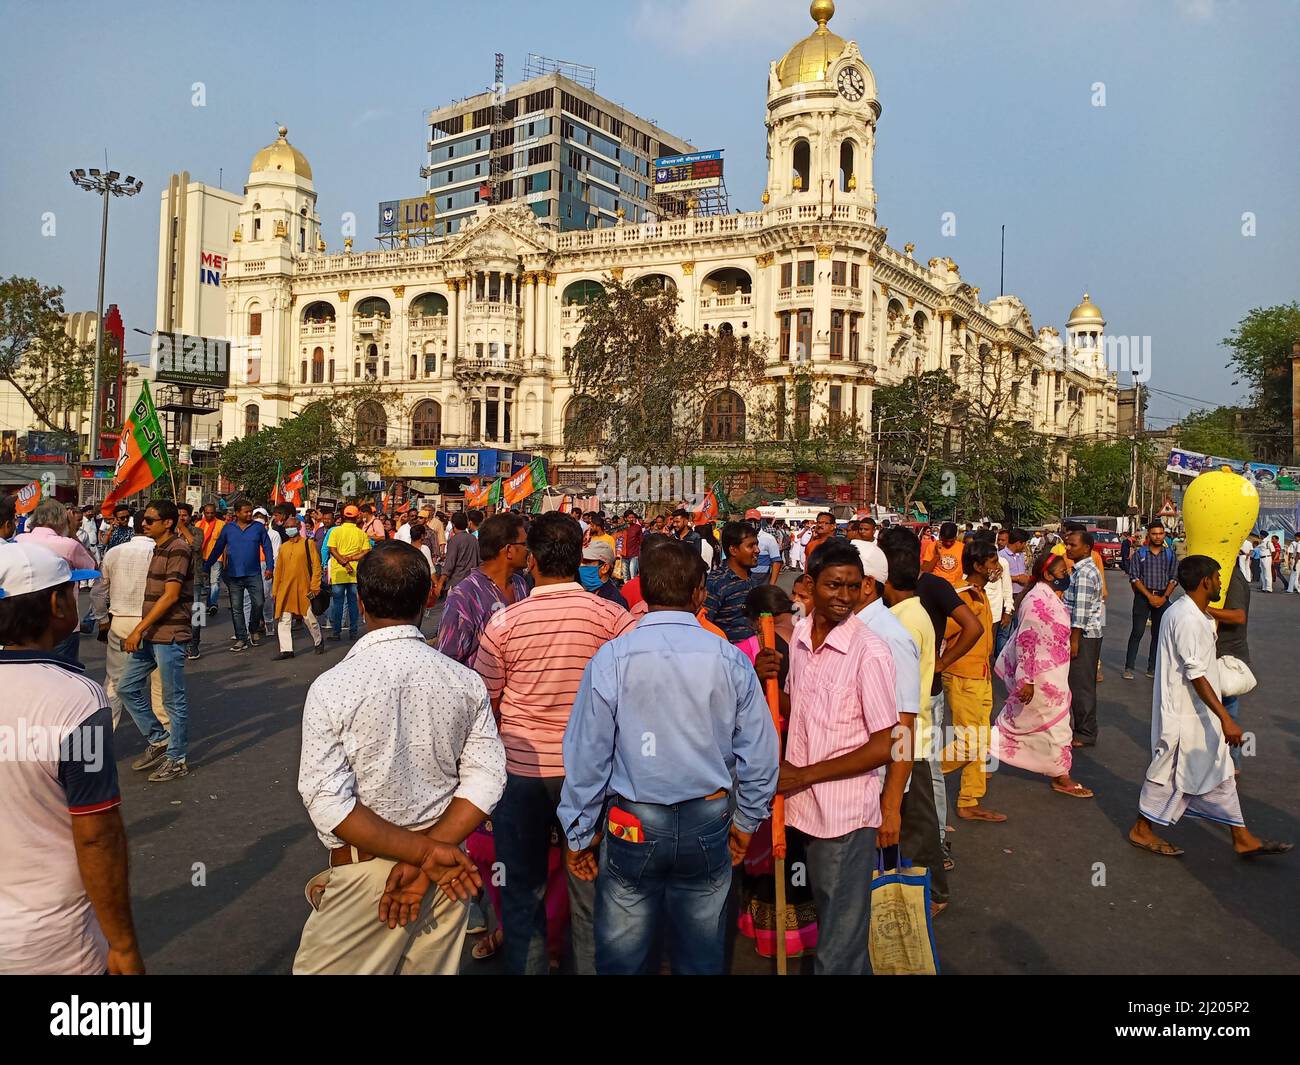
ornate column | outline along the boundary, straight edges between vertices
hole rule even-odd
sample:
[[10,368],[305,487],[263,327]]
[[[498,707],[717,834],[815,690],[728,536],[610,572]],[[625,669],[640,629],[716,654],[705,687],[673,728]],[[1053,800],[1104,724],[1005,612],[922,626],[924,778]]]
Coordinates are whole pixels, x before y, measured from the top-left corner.
[[552,325],[551,319],[552,307],[551,290],[557,277],[550,271],[544,271],[538,274],[538,289],[536,297],[540,305],[538,316],[538,335],[536,339],[536,352],[548,371],[551,369]]
[[526,272],[523,276],[523,299],[524,319],[523,354],[526,365],[530,365],[535,352],[535,341],[537,306],[536,299],[537,291],[536,274],[532,272]]
[[684,326],[693,329],[699,328],[699,300],[694,274],[696,263],[692,260],[686,260],[681,265],[681,269],[684,276],[681,295],[682,299],[681,307],[684,311],[685,317]]
[[405,285],[399,285],[392,288],[395,305],[390,321],[390,352],[395,354],[398,363],[396,376],[400,380],[409,381],[418,377],[418,358],[416,375],[411,373],[412,353],[409,348],[409,325],[406,307],[404,301]]
[[819,243],[816,248],[817,260],[814,277],[813,337],[811,354],[814,362],[830,359],[830,345],[829,336],[831,325],[831,289],[830,264],[834,251],[833,245]]
[[450,292],[448,320],[448,354],[450,359],[454,361],[458,354],[458,343],[460,316],[460,281],[456,278],[448,278],[447,282]]

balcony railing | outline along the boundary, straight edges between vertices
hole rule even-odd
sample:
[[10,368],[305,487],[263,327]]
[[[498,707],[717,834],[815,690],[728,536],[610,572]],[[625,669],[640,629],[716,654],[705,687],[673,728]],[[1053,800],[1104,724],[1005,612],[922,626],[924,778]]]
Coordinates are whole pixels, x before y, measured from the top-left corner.
[[388,317],[380,315],[365,317],[358,317],[353,319],[354,333],[360,335],[374,335],[387,332],[391,327],[391,321]]
[[752,305],[752,293],[736,293],[729,295],[721,295],[705,296],[701,298],[700,305],[702,310],[720,309],[742,307],[748,307]]
[[436,337],[446,337],[448,325],[446,315],[432,315],[428,316],[411,317],[408,321],[408,330],[413,335],[430,335]]
[[333,336],[337,329],[337,323],[332,319],[321,321],[307,321],[302,324],[301,335],[305,337],[324,337]]

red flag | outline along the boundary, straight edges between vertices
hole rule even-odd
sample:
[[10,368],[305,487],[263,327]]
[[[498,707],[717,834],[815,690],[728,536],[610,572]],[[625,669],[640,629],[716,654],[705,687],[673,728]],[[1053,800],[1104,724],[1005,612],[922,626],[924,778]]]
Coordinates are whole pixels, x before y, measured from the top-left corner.
[[42,487],[39,481],[32,481],[17,491],[15,499],[16,514],[23,515],[33,512],[42,500]]
[[280,496],[280,500],[292,503],[295,507],[301,506],[307,485],[307,468],[304,466],[288,476],[277,486]]

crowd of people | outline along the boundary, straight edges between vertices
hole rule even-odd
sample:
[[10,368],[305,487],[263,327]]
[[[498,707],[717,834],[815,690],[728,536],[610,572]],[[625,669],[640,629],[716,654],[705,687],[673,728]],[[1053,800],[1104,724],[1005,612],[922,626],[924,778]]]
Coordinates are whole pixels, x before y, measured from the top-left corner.
[[[0,851],[38,855],[39,877],[6,862],[0,877],[0,970],[133,973],[143,969],[131,913],[113,736],[124,707],[146,745],[129,766],[161,784],[190,773],[186,668],[226,585],[236,655],[276,636],[279,659],[293,657],[296,630],[321,654],[348,631],[348,652],[313,681],[303,708],[299,793],[328,859],[306,888],[311,907],[293,964],[294,973],[457,973],[469,933],[475,959],[500,954],[509,973],[544,974],[567,960],[575,973],[643,973],[666,960],[673,973],[725,972],[734,931],[752,938],[760,954],[814,951],[816,973],[867,974],[872,869],[910,863],[929,871],[932,918],[954,902],[950,815],[971,825],[1006,822],[989,798],[990,767],[1000,761],[1044,777],[1054,793],[1087,800],[1094,792],[1073,776],[1075,751],[1098,744],[1097,688],[1107,607],[1104,568],[1092,531],[1067,522],[1058,536],[945,522],[935,534],[859,519],[840,527],[829,511],[798,527],[763,521],[696,522],[685,507],[645,521],[637,515],[410,510],[391,518],[364,501],[331,508],[258,507],[241,498],[224,511],[155,499],[104,524],[60,504],[42,503],[15,542],[12,502],[0,511],[0,663],[28,735],[57,735],[38,758],[0,764],[0,798],[20,813],[0,827]],[[1249,670],[1247,569],[1233,566],[1221,610],[1224,574],[1204,555],[1177,559],[1157,521],[1124,560],[1134,600],[1125,679],[1148,632],[1154,744],[1129,842],[1155,855],[1182,853],[1155,833],[1187,813],[1230,825],[1234,850],[1246,858],[1291,850],[1247,830],[1236,791],[1240,706],[1224,680]],[[769,818],[782,795],[791,859],[783,913],[776,912]],[[77,634],[89,622],[106,644],[104,688],[83,674]],[[79,617],[78,586],[90,587],[90,614]],[[995,676],[1006,696],[994,721]]]

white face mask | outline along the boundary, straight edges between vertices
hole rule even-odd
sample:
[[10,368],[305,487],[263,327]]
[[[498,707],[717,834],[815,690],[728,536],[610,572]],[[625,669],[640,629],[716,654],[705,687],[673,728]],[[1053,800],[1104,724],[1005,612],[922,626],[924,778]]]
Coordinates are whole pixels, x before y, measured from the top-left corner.
[[287,537],[296,537],[299,533],[299,528],[297,527],[284,528],[284,532]]

